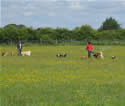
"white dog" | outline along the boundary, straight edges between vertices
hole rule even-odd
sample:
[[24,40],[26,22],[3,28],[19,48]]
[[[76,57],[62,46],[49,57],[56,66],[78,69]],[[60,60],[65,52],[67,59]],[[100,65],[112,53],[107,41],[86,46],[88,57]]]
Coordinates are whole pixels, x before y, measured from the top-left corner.
[[100,58],[103,59],[104,59],[103,53],[101,51],[100,53]]
[[20,53],[22,54],[20,55],[25,56],[30,56],[31,55],[31,51],[24,51]]

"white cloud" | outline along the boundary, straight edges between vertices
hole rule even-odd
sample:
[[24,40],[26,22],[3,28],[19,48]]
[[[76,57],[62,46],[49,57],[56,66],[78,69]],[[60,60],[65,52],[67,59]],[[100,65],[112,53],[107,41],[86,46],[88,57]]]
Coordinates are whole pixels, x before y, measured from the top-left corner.
[[69,8],[78,10],[81,9],[82,9],[82,7],[80,3],[81,3],[81,0],[66,0],[66,3],[67,1],[69,5],[68,6]]
[[88,2],[96,2],[98,0],[88,0]]
[[52,12],[50,12],[49,11],[48,16],[56,16],[56,13]]
[[0,28],[2,23],[1,22],[1,0],[0,1]]
[[33,5],[35,4],[29,3],[23,8],[26,10],[33,10],[37,8]]
[[125,6],[125,0],[121,1],[120,2],[121,6]]
[[76,9],[81,9],[82,7],[81,8],[80,2],[76,1],[72,1],[69,5],[69,8]]
[[32,16],[33,14],[33,12],[29,11],[25,12],[24,11],[24,16]]
[[[14,23],[26,23],[26,25],[28,25],[33,26],[35,21],[37,20],[37,22],[35,25],[35,27],[42,24],[52,26],[52,27],[57,25],[59,26],[63,26],[72,27],[77,26],[80,24],[89,24],[93,26],[93,27],[98,26],[99,26],[102,21],[108,16],[112,16],[116,18],[117,19],[121,20],[122,23],[125,24],[125,19],[121,17],[125,17],[124,13],[125,9],[125,0],[2,0],[3,3],[2,8],[2,24],[5,25],[13,22]],[[96,23],[95,21],[96,18]]]

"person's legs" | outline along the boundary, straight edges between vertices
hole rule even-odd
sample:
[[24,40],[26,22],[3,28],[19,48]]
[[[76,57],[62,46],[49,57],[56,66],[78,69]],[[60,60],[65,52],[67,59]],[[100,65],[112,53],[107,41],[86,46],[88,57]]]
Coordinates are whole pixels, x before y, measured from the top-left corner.
[[20,56],[20,50],[18,48],[18,56]]
[[91,56],[91,51],[88,51],[88,58],[92,57]]
[[20,57],[21,55],[21,48],[20,50]]
[[21,49],[18,49],[18,56],[21,56]]

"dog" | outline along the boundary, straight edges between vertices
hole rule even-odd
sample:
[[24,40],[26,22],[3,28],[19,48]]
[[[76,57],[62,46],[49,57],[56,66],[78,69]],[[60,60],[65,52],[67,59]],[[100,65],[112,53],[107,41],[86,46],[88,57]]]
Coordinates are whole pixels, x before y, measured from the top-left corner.
[[67,57],[67,54],[65,53],[63,54],[57,54],[56,57]]
[[2,56],[7,56],[9,54],[6,52],[2,52]]
[[95,58],[99,58],[104,59],[103,53],[101,52],[99,53],[92,53],[92,54]]
[[116,60],[116,56],[112,56],[113,61],[115,58]]
[[87,59],[87,57],[82,55],[79,57],[82,59]]
[[118,58],[115,57],[117,56],[112,56],[112,60],[114,61],[118,59]]
[[63,53],[63,57],[66,57],[67,56],[66,52],[64,55]]
[[31,51],[25,51],[21,52],[21,55],[24,56],[31,56]]
[[57,54],[56,57],[62,57],[62,55],[61,54]]
[[104,59],[103,53],[101,51],[100,53],[100,58],[103,59]]
[[12,57],[14,54],[14,52],[12,51],[10,53]]

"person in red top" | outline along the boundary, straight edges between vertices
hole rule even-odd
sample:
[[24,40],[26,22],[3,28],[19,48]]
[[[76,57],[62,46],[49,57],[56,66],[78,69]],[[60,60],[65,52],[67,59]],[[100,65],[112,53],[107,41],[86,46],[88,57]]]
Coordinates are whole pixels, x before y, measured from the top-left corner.
[[91,53],[93,49],[93,47],[90,41],[88,41],[88,43],[86,47],[86,48],[88,51],[88,58],[92,57],[91,56]]

